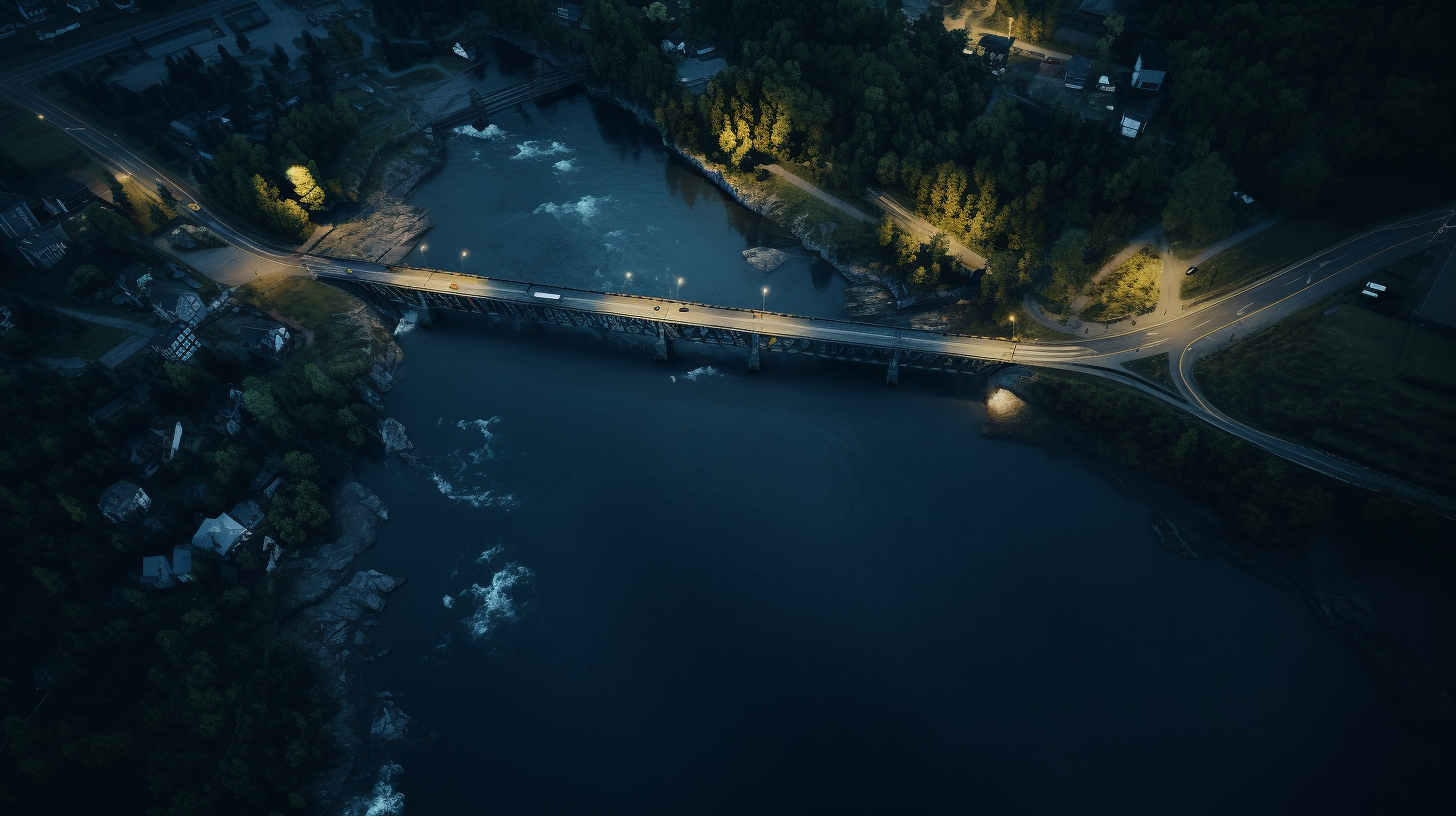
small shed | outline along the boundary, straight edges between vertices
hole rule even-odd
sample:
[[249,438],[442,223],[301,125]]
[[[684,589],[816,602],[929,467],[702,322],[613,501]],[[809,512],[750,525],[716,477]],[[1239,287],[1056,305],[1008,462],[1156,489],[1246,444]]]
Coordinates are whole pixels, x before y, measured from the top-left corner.
[[174,582],[171,566],[165,556],[151,556],[142,558],[142,567],[139,582],[158,588],[163,588],[173,586]]
[[1170,63],[1164,45],[1160,42],[1149,40],[1142,43],[1139,49],[1139,55],[1134,65],[1131,81],[1132,88],[1142,90],[1157,91],[1166,80],[1166,75],[1170,67]]
[[1077,90],[1085,87],[1090,69],[1090,61],[1086,56],[1075,55],[1068,62],[1064,77],[1064,84],[1066,88]]

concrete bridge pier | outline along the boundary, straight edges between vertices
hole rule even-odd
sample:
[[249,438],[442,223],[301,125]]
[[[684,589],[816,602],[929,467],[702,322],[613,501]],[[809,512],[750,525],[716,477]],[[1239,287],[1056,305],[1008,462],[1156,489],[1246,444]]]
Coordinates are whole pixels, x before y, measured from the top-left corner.
[[899,359],[900,353],[897,349],[893,354],[889,367],[886,380],[887,384],[894,385],[898,383],[899,369]]
[[431,309],[425,299],[423,292],[417,292],[418,306],[411,306],[410,311],[416,315],[416,324],[422,326],[427,326],[431,325],[432,321]]
[[752,337],[748,366],[750,371],[757,372],[760,367],[760,340],[759,336],[756,332]]
[[665,327],[659,323],[658,328],[658,339],[655,345],[655,350],[654,359],[658,362],[665,362],[668,358],[668,347]]

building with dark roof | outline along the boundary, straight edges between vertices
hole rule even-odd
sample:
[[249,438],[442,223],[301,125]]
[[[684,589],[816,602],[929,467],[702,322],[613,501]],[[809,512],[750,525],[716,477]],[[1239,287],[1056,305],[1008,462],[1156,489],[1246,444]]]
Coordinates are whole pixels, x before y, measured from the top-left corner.
[[6,238],[18,238],[40,228],[40,223],[36,218],[26,202],[19,196],[8,193],[0,193],[0,231]]
[[277,326],[244,326],[240,328],[238,342],[245,350],[266,360],[281,360],[291,347],[291,336],[286,327],[279,325]]
[[46,210],[53,215],[78,212],[94,200],[109,201],[111,193],[109,186],[95,175],[83,170],[73,170],[65,175],[52,179],[41,186],[38,191]]
[[40,269],[48,269],[53,267],[63,259],[67,248],[67,236],[59,224],[53,224],[49,227],[36,230],[24,236],[6,241],[5,248],[17,254],[33,267]]
[[121,523],[137,513],[146,511],[151,505],[151,499],[140,486],[128,481],[122,480],[117,482],[102,493],[98,506],[102,514],[114,523]]
[[189,361],[201,347],[200,342],[189,326],[179,322],[171,324],[159,330],[152,338],[151,348],[168,361],[181,363]]
[[172,286],[152,285],[148,294],[153,311],[164,320],[180,322],[190,326],[196,326],[206,317],[208,310],[201,297],[193,291]]

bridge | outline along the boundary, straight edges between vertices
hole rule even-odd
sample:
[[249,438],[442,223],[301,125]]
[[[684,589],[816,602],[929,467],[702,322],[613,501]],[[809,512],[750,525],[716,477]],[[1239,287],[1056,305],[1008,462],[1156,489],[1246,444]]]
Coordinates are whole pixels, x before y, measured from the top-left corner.
[[469,91],[471,101],[468,106],[444,114],[430,124],[436,130],[455,126],[481,119],[487,119],[494,114],[535,98],[586,81],[587,66],[583,63],[571,63],[566,65],[544,70],[534,75],[532,79],[488,94],[481,94],[473,89]]
[[741,349],[751,371],[759,368],[762,352],[810,355],[886,366],[886,382],[897,383],[901,367],[972,373],[1013,362],[1043,363],[1074,358],[1088,351],[1081,346],[1027,347],[1007,340],[784,314],[770,311],[710,305],[680,300],[564,287],[407,266],[389,266],[309,254],[302,262],[310,277],[352,282],[375,296],[414,309],[448,309],[504,318],[636,335],[655,341],[656,358],[666,360],[672,342],[691,342]]

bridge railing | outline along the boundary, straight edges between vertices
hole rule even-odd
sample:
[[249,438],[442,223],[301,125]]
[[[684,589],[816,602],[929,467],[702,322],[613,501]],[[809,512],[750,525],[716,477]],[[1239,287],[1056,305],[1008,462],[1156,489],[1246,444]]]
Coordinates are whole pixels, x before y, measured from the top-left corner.
[[[401,271],[454,276],[494,282],[564,293],[577,293],[620,298],[628,298],[650,302],[668,303],[739,312],[751,315],[766,315],[797,320],[811,321],[817,325],[839,326],[849,330],[868,328],[884,329],[908,336],[938,336],[944,338],[1009,342],[1009,338],[924,330],[863,321],[850,321],[777,312],[771,310],[729,306],[630,293],[606,291],[523,281],[512,279],[399,264],[379,264],[390,272]],[[310,255],[343,264],[368,263],[317,253]],[[489,299],[502,299],[488,295],[477,295],[453,290],[439,293],[462,297],[477,297]],[[401,283],[378,282],[387,285],[405,288],[418,288]],[[576,308],[556,303],[552,303],[559,308]],[[675,322],[664,314],[663,322]],[[347,281],[348,276],[336,276]]]

